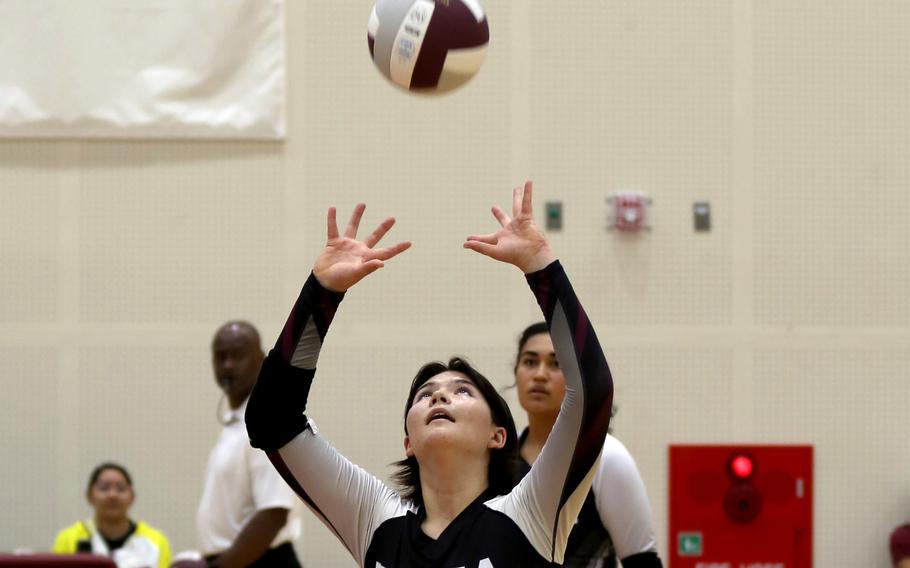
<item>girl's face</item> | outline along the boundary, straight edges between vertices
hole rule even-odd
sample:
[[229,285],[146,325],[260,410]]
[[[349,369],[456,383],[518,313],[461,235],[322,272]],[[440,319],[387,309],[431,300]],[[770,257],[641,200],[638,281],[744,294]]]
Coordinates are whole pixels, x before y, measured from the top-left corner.
[[524,344],[519,355],[515,375],[519,401],[523,409],[530,414],[558,415],[565,392],[565,378],[557,360],[550,334],[542,333],[531,336]]
[[406,455],[420,457],[435,449],[444,448],[485,455],[491,450],[503,447],[506,440],[506,429],[493,423],[490,407],[475,384],[464,374],[454,371],[446,371],[431,378],[418,389],[412,401],[406,419],[408,434],[404,441]]
[[89,488],[88,501],[94,507],[97,517],[107,520],[118,520],[126,518],[128,510],[134,499],[134,494],[131,486],[121,472],[115,469],[105,469],[98,477],[94,484]]

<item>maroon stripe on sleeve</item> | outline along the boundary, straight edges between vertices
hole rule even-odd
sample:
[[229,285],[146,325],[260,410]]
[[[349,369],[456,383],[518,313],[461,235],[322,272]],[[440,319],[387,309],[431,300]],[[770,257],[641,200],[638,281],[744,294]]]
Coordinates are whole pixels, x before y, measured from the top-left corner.
[[304,285],[275,345],[275,349],[285,361],[290,361],[299,342],[308,321],[312,317],[317,329],[321,341],[325,336],[345,293],[334,292],[323,287],[311,272]]

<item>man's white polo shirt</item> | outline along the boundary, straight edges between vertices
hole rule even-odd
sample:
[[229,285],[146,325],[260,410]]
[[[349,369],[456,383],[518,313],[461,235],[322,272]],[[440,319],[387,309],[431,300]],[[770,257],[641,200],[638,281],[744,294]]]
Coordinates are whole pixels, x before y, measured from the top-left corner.
[[206,469],[205,483],[197,514],[197,532],[202,555],[218,554],[230,547],[236,537],[257,511],[273,508],[284,508],[290,510],[287,524],[281,529],[270,547],[300,538],[301,530],[301,516],[302,502],[277,472],[263,451],[254,448],[250,445],[244,419],[248,398],[239,407],[225,414],[225,425],[210,455]]

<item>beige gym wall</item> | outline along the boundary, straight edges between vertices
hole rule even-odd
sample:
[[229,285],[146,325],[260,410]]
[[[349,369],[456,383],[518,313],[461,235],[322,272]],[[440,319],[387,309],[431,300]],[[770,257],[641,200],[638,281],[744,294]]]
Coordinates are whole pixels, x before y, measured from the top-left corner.
[[[910,445],[905,441],[910,395],[910,224],[910,3],[894,0],[485,1],[493,36],[488,59],[479,76],[462,91],[436,100],[406,96],[383,82],[368,58],[365,29],[371,1],[287,1],[289,137],[285,143],[0,141],[0,380],[5,408],[0,417],[0,549],[49,549],[57,529],[89,514],[83,495],[89,469],[104,459],[120,460],[133,472],[138,496],[134,515],[166,531],[175,550],[191,549],[204,464],[219,428],[208,351],[212,331],[227,318],[249,318],[271,345],[324,238],[324,209],[335,203],[344,217],[359,199],[368,202],[366,227],[393,213],[400,221],[387,239],[412,239],[415,247],[353,290],[342,305],[323,351],[310,411],[323,433],[352,459],[382,477],[401,453],[403,399],[414,371],[426,360],[465,353],[500,386],[509,384],[517,333],[540,314],[518,271],[460,249],[465,235],[494,228],[489,205],[508,202],[512,185],[534,178],[538,217],[546,200],[563,201],[565,228],[551,238],[598,330],[616,379],[615,435],[634,453],[648,487],[662,555],[667,553],[667,445],[676,442],[810,443],[816,445],[815,566],[885,566],[887,533],[910,515]],[[650,233],[631,236],[608,231],[605,197],[619,190],[642,190],[653,199]],[[307,566],[350,566],[345,551],[308,512],[299,551]],[[709,233],[694,233],[691,208],[695,201],[710,201],[713,226]]]

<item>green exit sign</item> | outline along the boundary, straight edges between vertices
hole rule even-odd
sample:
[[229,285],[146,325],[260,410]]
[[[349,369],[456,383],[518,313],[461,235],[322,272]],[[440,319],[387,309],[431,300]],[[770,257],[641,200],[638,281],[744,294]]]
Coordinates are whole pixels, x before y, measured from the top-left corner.
[[678,554],[681,556],[701,556],[703,553],[703,546],[702,533],[698,532],[682,532],[678,534]]

